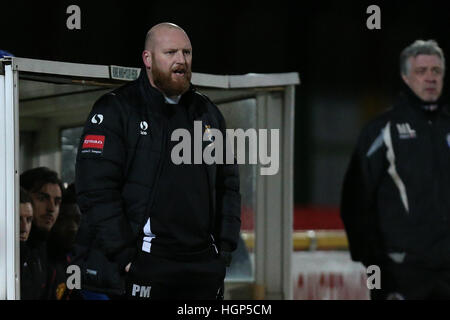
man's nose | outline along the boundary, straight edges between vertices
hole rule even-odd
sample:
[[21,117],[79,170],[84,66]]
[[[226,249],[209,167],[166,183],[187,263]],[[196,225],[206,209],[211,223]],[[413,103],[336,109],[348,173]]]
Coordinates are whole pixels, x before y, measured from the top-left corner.
[[182,51],[181,50],[176,53],[176,57],[174,58],[176,58],[175,62],[177,63],[184,64],[186,63],[186,58]]
[[437,75],[436,75],[432,72],[427,72],[426,74],[425,81],[431,83],[433,83],[437,81]]
[[47,208],[49,212],[54,212],[55,210],[56,205],[55,205],[54,201],[50,199],[50,200],[47,201]]
[[24,219],[20,219],[20,232],[25,232],[26,230],[26,223]]

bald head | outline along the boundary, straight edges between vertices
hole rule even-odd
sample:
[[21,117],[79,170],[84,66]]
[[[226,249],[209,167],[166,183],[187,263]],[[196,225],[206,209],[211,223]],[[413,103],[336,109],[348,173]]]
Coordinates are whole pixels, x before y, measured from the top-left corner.
[[172,23],[160,23],[151,28],[146,35],[145,48],[142,54],[143,62],[146,68],[147,75],[151,85],[164,93],[168,97],[178,96],[189,90],[191,75],[192,53],[192,47],[189,38],[184,30],[178,26]]
[[182,28],[175,24],[167,22],[163,22],[165,23],[160,23],[154,26],[148,31],[146,36],[144,50],[148,50],[153,51],[155,46],[162,34],[166,33],[168,31],[172,30],[176,30],[180,31],[189,39],[186,33]]

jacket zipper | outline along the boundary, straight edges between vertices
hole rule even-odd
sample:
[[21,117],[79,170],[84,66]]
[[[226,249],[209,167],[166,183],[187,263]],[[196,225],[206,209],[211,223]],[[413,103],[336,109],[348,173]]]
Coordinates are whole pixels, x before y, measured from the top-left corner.
[[436,136],[440,136],[436,132],[436,123],[438,120],[437,116],[434,121],[430,120],[428,122],[430,126],[431,132],[432,158],[433,156],[432,163],[433,167],[432,170],[432,174],[434,183],[433,187],[434,205],[435,209],[444,221],[448,220],[446,216],[442,211],[438,205],[439,203],[439,193],[441,192],[439,187],[440,183],[439,178],[440,180],[440,175],[438,171],[439,166],[438,159],[438,153],[435,140]]
[[[215,195],[213,191],[215,187],[211,186],[210,182],[213,177],[210,177],[210,173],[206,163],[203,163],[202,165],[205,171],[206,175],[209,192],[208,196],[209,208],[209,220],[210,218],[209,227],[209,231],[213,242],[212,243],[217,253],[218,253],[218,250],[214,236],[216,214],[215,201],[214,199]],[[209,115],[206,115],[207,121],[202,121],[202,138],[206,130],[205,123],[211,128],[212,122],[210,118]],[[211,166],[216,166],[215,171],[217,176],[217,164],[211,164]],[[203,144],[202,140],[202,155],[204,150]]]
[[[218,252],[217,248],[215,244],[216,242],[213,236],[215,229],[216,222],[215,224],[217,210],[216,209],[217,204],[215,199],[216,197],[215,190],[215,186],[210,185],[210,181],[212,180],[216,181],[216,178],[210,177],[210,173],[206,164],[204,162],[203,166],[206,173],[207,181],[209,189],[209,196],[208,198],[210,210],[209,215],[210,220],[209,227],[209,231],[213,240],[213,244],[217,252]],[[214,123],[211,118],[208,112],[205,117],[206,121],[202,122],[202,138],[206,130],[204,122],[210,127],[214,127]],[[215,166],[215,172],[217,178],[217,164],[213,164],[210,166]],[[202,146],[202,154],[204,150]]]
[[[155,180],[152,187],[152,192],[150,195],[150,199],[147,205],[146,213],[140,226],[141,236],[143,233],[143,228],[150,217],[150,212],[153,206],[154,201],[157,190],[157,186],[159,182],[160,177],[162,173],[163,166],[166,159],[167,143],[167,124],[166,119],[163,118],[162,125],[163,123],[162,133],[162,137],[161,156],[159,162]],[[140,241],[142,237],[140,237],[139,240]]]

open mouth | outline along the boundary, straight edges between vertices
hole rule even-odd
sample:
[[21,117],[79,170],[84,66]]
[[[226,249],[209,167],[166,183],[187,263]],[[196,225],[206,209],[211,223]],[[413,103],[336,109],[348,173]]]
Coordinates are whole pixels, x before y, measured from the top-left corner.
[[184,76],[186,74],[186,70],[181,68],[179,69],[177,69],[173,70],[173,73],[178,76]]

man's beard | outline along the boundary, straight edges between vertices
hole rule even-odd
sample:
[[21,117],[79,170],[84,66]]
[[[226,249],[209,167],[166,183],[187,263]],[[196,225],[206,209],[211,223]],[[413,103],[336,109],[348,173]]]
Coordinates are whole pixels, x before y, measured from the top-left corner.
[[184,68],[185,72],[185,76],[184,79],[178,79],[181,81],[174,81],[172,78],[172,69],[168,72],[162,71],[155,62],[151,70],[153,80],[155,84],[166,96],[171,97],[180,95],[184,93],[189,89],[191,77],[191,71],[186,67]]

